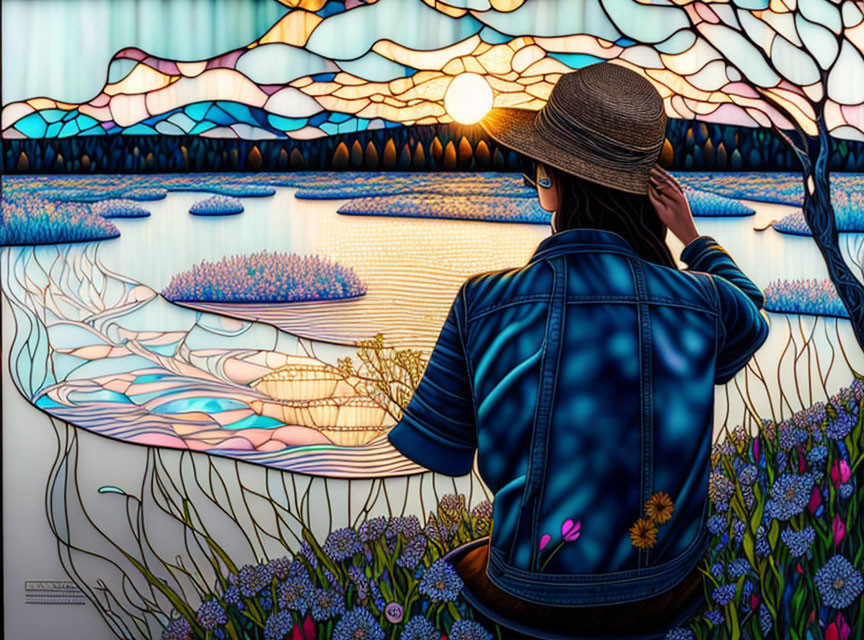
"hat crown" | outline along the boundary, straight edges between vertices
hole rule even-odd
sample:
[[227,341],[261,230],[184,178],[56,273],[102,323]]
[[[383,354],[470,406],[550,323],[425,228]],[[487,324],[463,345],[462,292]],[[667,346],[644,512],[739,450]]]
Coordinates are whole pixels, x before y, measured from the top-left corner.
[[599,63],[562,75],[552,90],[544,110],[553,110],[559,121],[570,121],[575,129],[592,131],[632,149],[653,153],[661,148],[665,138],[666,116],[662,98],[652,84],[640,75],[622,66],[606,63]]
[[650,174],[664,144],[667,119],[663,99],[649,80],[621,65],[606,62],[591,65],[561,76],[553,88],[545,105],[538,111],[506,107],[493,108],[481,121],[481,126],[495,141],[528,157],[565,172],[608,187],[632,193],[648,194],[650,185]]

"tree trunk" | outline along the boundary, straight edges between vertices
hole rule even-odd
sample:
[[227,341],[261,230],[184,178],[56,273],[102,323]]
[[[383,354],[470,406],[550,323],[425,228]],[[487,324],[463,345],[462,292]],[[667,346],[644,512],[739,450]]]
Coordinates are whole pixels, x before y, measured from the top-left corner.
[[854,275],[841,254],[839,247],[836,219],[831,201],[830,186],[830,173],[828,165],[830,150],[830,139],[824,119],[824,115],[820,113],[817,119],[818,137],[809,139],[808,162],[804,162],[804,193],[803,214],[815,242],[826,264],[829,276],[849,314],[852,328],[859,346],[864,350],[864,287]]

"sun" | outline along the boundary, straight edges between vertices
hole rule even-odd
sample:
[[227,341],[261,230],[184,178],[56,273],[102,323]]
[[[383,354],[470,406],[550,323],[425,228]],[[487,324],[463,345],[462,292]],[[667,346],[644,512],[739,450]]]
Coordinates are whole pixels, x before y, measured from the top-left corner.
[[491,108],[493,101],[493,93],[491,87],[481,75],[474,73],[463,73],[454,77],[448,86],[444,98],[444,106],[447,113],[456,121],[463,124],[473,124],[482,119]]

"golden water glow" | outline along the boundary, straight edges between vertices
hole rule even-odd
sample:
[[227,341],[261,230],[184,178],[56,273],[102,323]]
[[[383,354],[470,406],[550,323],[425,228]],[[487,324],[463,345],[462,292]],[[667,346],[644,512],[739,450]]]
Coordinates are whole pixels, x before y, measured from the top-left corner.
[[473,124],[482,119],[491,108],[493,101],[493,93],[490,86],[483,77],[475,73],[461,73],[452,80],[447,88],[444,98],[444,104],[447,114],[456,121],[463,124]]

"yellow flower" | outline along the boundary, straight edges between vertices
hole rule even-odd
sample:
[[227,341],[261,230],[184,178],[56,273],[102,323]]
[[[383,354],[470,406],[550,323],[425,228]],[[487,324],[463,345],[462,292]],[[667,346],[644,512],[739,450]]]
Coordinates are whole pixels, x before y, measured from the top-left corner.
[[674,509],[674,504],[669,495],[665,492],[660,491],[654,494],[645,504],[645,513],[655,524],[662,524],[671,519]]
[[629,530],[632,543],[634,547],[641,549],[651,549],[656,543],[657,529],[655,523],[651,520],[647,518],[639,518],[636,522]]

